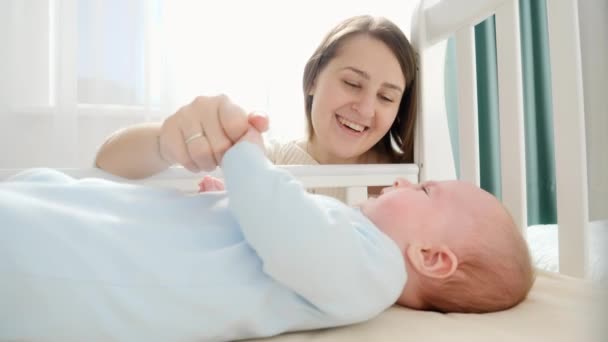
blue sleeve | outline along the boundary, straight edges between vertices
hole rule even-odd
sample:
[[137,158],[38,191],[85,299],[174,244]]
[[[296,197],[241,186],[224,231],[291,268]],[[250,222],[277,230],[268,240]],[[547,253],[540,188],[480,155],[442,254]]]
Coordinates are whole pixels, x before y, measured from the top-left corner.
[[74,182],[73,178],[57,170],[52,169],[48,168],[30,168],[22,171],[6,179],[6,181],[21,182],[39,182],[60,184],[63,183],[65,184]]
[[231,210],[241,226],[245,238],[263,261],[264,271],[276,280],[294,291],[325,314],[350,319],[377,314],[394,303],[402,291],[406,278],[404,261],[398,246],[358,211],[336,200],[308,193],[298,181],[286,171],[275,167],[265,158],[261,148],[246,142],[238,144],[226,153],[222,167]]

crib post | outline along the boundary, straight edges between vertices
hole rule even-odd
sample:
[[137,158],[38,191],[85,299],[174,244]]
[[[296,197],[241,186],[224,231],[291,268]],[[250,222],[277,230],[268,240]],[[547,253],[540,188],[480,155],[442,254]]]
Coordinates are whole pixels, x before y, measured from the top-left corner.
[[455,35],[455,39],[458,76],[458,119],[459,139],[460,165],[456,166],[460,168],[460,179],[465,180],[480,186],[480,169],[479,146],[478,118],[476,70],[476,59],[475,48],[474,27],[469,26],[457,31]]
[[588,193],[585,130],[580,41],[578,19],[578,8],[576,0],[547,1],[547,8],[552,84],[552,93],[554,125],[555,162],[558,221],[559,259],[559,272],[573,276],[582,277],[586,276],[588,208]]
[[414,161],[420,168],[418,179],[420,181],[427,179],[426,171],[427,167],[426,159],[427,155],[424,149],[424,130],[426,118],[423,114],[425,111],[425,105],[422,90],[424,86],[423,74],[424,62],[422,58],[422,54],[425,47],[426,27],[424,11],[424,0],[418,3],[412,16],[411,35],[411,43],[416,53],[416,67],[419,75],[416,79],[416,83],[418,91],[416,121],[414,144]]
[[447,42],[443,40],[438,40],[433,36],[429,36],[426,22],[429,18],[426,14],[427,7],[432,5],[432,1],[421,1],[412,18],[412,27],[411,38],[412,44],[417,53],[417,63],[418,71],[417,80],[418,92],[415,144],[415,161],[420,167],[419,181],[456,179],[456,175],[446,111],[444,87],[435,85],[442,84],[444,79],[445,57]]
[[500,154],[502,187],[502,199],[504,204],[508,208],[517,224],[524,232],[527,227],[527,207],[524,136],[522,70],[521,61],[521,51],[519,21],[519,5],[518,0],[505,1],[495,12],[496,23],[499,106],[500,136]]

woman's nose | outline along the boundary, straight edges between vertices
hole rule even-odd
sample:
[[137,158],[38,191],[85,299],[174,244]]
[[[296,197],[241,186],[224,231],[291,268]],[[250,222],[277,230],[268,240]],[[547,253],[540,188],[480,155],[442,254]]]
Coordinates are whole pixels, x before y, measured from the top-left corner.
[[358,99],[354,104],[353,102],[352,108],[361,116],[366,118],[370,118],[374,116],[375,108],[375,97],[368,94],[361,94]]

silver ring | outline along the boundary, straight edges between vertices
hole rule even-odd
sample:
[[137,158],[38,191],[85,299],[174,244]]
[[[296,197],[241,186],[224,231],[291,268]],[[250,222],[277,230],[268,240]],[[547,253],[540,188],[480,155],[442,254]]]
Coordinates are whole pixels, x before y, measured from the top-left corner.
[[199,138],[204,137],[204,133],[203,132],[199,132],[189,137],[185,140],[185,144],[188,144],[193,141]]

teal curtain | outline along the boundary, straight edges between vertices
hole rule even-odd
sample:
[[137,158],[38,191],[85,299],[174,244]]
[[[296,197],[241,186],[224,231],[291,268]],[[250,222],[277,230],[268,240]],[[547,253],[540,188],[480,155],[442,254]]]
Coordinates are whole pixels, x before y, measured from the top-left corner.
[[[524,111],[528,215],[528,224],[548,224],[556,222],[555,179],[552,119],[550,66],[549,62],[546,5],[545,0],[520,0],[520,21],[524,98]],[[501,198],[500,171],[500,154],[495,23],[493,16],[475,27],[475,37],[479,122],[480,181],[483,188]],[[458,161],[457,146],[457,124],[455,54],[453,41],[449,40],[446,58],[446,97],[448,112],[448,117],[456,162]]]
[[501,198],[500,144],[497,71],[496,54],[496,41],[494,17],[493,16],[475,27],[476,70],[477,74],[478,108],[479,115],[478,122],[480,147],[479,145],[480,161],[480,183],[482,188]]
[[520,0],[520,15],[524,93],[524,99],[526,142],[526,155],[528,212],[528,219],[531,224],[555,223],[557,215],[555,193],[555,170],[553,136],[551,85],[546,6],[545,0]]

